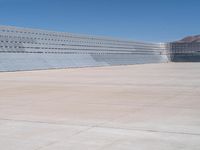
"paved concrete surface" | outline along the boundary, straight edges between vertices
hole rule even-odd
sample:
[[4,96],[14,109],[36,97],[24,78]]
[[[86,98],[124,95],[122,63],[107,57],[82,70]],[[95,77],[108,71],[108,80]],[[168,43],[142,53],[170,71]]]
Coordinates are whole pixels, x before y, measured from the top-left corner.
[[0,73],[0,150],[200,150],[200,63],[170,63],[166,64],[155,64],[113,67],[91,68],[40,71],[26,72]]

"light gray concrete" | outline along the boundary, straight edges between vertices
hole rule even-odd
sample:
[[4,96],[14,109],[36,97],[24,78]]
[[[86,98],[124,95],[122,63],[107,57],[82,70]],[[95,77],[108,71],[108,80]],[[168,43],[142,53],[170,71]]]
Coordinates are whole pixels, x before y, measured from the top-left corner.
[[55,70],[24,72],[4,73],[0,73],[0,150],[200,150],[200,63],[167,63],[165,64],[157,64],[111,67],[87,68],[77,69]]

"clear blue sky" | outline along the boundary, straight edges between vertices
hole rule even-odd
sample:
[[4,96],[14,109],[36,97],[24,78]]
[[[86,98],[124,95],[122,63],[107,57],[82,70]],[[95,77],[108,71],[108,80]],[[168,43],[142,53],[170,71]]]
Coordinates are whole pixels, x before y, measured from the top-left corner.
[[200,0],[0,0],[0,25],[9,25],[16,26],[37,28],[60,31],[98,35],[108,36],[129,39],[140,41],[147,41],[160,42],[176,40],[188,35],[200,34]]

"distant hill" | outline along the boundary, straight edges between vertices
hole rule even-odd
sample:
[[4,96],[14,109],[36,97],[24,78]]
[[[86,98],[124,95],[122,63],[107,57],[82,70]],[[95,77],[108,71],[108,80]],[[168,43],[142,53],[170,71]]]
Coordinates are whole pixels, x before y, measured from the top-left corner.
[[178,43],[193,43],[200,42],[200,35],[196,35],[194,36],[190,36],[186,37],[179,41],[175,41]]

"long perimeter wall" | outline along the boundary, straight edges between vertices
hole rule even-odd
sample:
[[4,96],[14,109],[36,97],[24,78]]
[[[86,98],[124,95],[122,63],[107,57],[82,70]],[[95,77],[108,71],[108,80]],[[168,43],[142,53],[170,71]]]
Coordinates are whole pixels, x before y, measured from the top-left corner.
[[0,26],[0,71],[10,71],[27,70],[48,69],[59,68],[82,67],[101,66],[124,65],[167,62],[170,61],[169,52],[169,44],[161,43],[149,43],[129,41],[101,37],[82,35],[58,32],[47,31],[43,30],[14,27],[4,26]]

